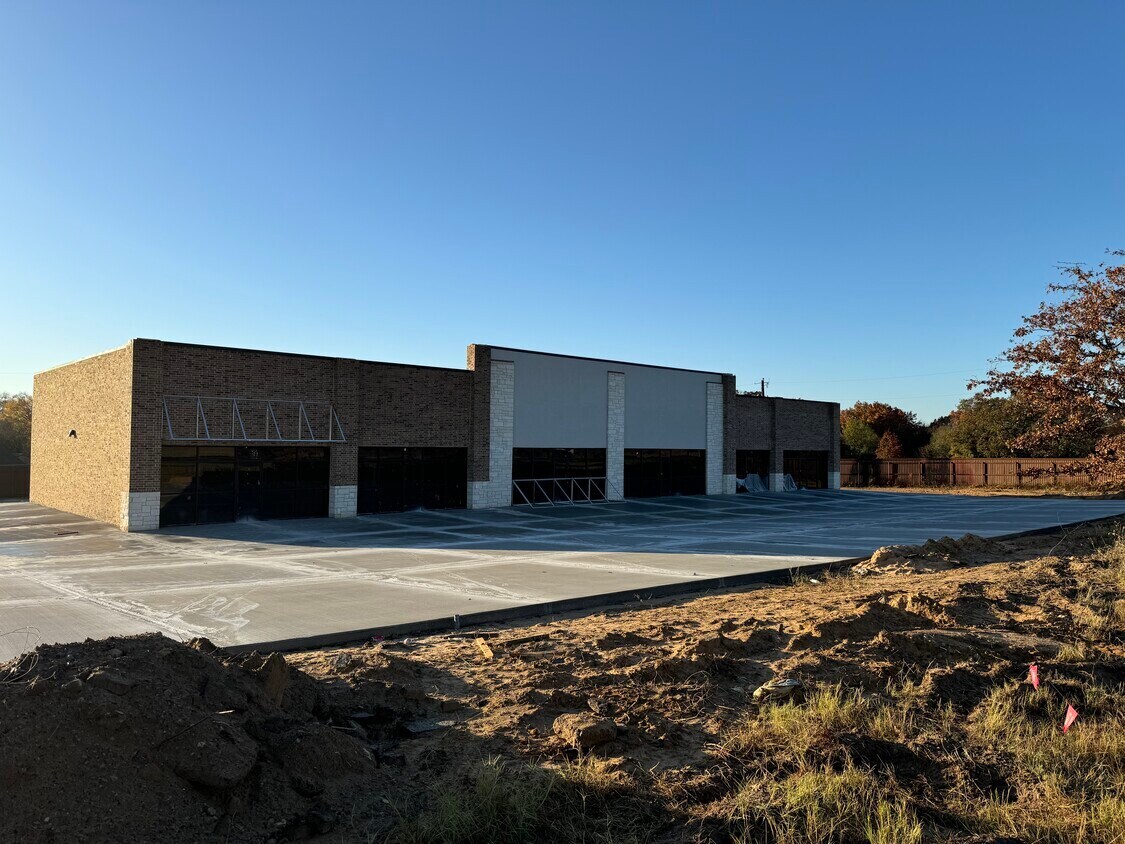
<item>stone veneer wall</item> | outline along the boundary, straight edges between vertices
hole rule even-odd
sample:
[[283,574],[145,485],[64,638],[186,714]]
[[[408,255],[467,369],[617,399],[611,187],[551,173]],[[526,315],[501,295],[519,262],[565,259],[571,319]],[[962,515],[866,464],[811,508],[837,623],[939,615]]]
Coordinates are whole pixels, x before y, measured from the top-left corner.
[[33,387],[34,413],[32,419],[30,501],[126,528],[132,513],[142,516],[143,501],[138,499],[134,506],[129,497],[131,395],[133,375],[133,344],[36,374]]
[[357,515],[358,499],[358,485],[334,485],[329,487],[329,518],[345,518]]
[[610,500],[623,500],[624,496],[625,389],[626,385],[625,373],[609,371],[607,375],[607,426],[606,459],[607,482],[606,497]]
[[491,360],[490,365],[489,464],[487,480],[470,480],[468,484],[468,507],[474,509],[512,506],[512,453],[514,438],[514,363],[510,361]]
[[722,383],[706,383],[706,495],[734,494],[734,476],[724,473],[724,387]]

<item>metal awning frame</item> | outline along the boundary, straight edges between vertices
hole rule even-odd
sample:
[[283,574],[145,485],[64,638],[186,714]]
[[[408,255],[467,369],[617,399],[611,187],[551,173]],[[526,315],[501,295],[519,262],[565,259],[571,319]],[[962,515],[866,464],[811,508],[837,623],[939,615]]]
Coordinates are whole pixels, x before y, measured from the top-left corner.
[[[165,395],[162,402],[167,439],[174,441],[210,441],[264,443],[341,443],[348,441],[333,406],[327,402],[307,402],[299,400],[241,399],[229,397],[180,395]],[[195,404],[194,435],[182,436],[175,431],[168,405],[169,400],[191,401]],[[245,404],[259,403],[264,405],[265,417],[265,429],[267,434],[272,430],[273,434],[265,437],[252,437],[247,434],[239,401]],[[213,432],[208,420],[204,402],[230,404],[231,427],[228,437],[225,432]],[[297,407],[297,437],[286,437],[283,433],[274,410],[274,406]],[[322,408],[328,408],[328,429],[326,438],[317,436],[308,415],[308,408]]]

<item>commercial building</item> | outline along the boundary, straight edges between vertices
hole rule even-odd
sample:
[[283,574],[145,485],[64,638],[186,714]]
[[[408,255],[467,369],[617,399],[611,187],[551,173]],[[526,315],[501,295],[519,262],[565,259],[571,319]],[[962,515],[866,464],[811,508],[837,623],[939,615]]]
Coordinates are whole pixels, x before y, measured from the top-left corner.
[[738,394],[734,375],[470,344],[464,370],[136,339],[120,348],[36,374],[34,383],[31,500],[133,530],[244,518],[335,517],[418,508],[501,507],[673,495],[734,494],[741,483],[773,489],[839,486],[839,408],[836,404]]

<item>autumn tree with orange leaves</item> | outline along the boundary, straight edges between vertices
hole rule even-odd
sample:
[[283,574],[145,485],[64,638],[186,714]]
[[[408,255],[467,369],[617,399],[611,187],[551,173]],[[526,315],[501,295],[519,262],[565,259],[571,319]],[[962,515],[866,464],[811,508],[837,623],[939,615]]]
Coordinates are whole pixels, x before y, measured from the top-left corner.
[[[1074,473],[1097,472],[1109,483],[1125,483],[1125,265],[1103,263],[1091,268],[1078,265],[1060,268],[1066,280],[1049,286],[1048,290],[1060,299],[1044,303],[1015,330],[1013,341],[984,379],[970,383],[969,388],[982,387],[986,396],[1016,396],[1037,420],[1028,430],[1011,441],[1011,446],[1030,454],[1050,443],[1093,436],[1096,444],[1088,460],[1070,468]],[[1125,258],[1125,251],[1113,251],[1111,255]]]

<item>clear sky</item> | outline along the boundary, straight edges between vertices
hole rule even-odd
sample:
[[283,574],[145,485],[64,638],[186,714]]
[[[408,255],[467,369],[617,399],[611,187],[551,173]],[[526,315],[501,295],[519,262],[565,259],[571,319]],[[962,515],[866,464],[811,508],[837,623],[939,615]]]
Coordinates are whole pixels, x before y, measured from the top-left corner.
[[1059,261],[1100,261],[1106,248],[1125,246],[1125,8],[1121,2],[451,3],[28,3],[0,2],[0,391],[30,389],[32,372],[144,337],[460,367],[470,341],[734,372],[744,389],[765,376],[772,394],[841,401],[886,400],[932,418],[965,396],[964,382],[1001,351],[1021,315],[1035,309]]

